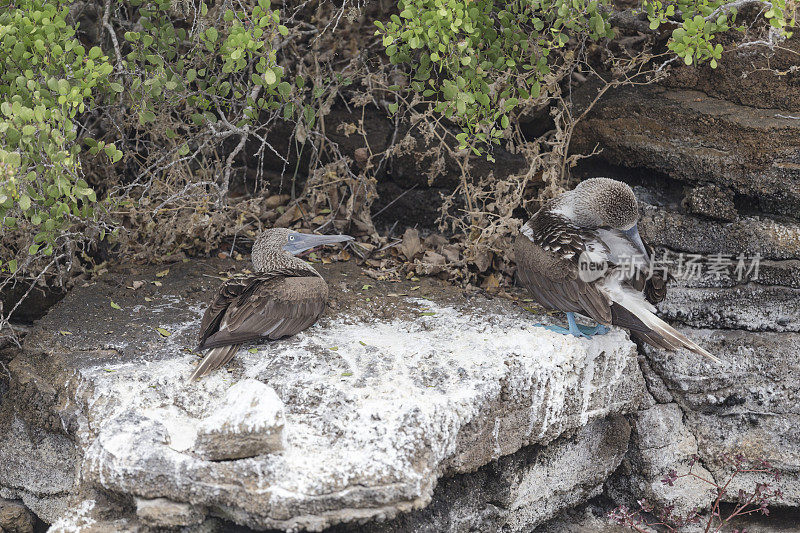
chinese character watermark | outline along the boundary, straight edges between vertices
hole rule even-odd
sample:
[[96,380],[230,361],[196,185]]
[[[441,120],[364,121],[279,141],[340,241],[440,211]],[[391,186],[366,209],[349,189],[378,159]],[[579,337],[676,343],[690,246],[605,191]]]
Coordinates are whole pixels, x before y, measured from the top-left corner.
[[759,253],[748,256],[743,252],[734,258],[732,254],[717,253],[704,256],[700,254],[664,251],[660,256],[653,254],[647,263],[642,255],[633,255],[616,257],[613,262],[609,262],[604,254],[586,251],[580,255],[578,263],[579,278],[586,282],[591,282],[605,276],[609,271],[622,279],[631,279],[639,273],[645,273],[648,279],[657,274],[666,279],[671,278],[682,281],[697,281],[707,278],[717,281],[734,279],[738,282],[758,280],[761,257]]

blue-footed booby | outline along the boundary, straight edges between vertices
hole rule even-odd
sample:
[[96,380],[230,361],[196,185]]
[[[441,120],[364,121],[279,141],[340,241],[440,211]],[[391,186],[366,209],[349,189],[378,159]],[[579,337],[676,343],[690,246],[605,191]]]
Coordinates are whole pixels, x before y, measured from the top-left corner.
[[[515,258],[519,279],[542,307],[566,312],[569,327],[547,326],[551,330],[583,337],[606,333],[610,324],[624,327],[645,342],[669,350],[683,347],[716,362],[720,360],[656,316],[654,305],[666,296],[666,281],[659,271],[651,273],[649,253],[639,234],[637,224],[639,212],[635,196],[629,185],[607,178],[591,178],[546,203],[522,228],[515,242]],[[576,324],[574,312],[592,318],[598,324],[592,328]]]
[[255,241],[252,250],[252,262],[256,273],[247,277],[230,279],[221,286],[204,314],[200,329],[198,350],[210,350],[193,373],[190,379],[195,380],[226,364],[236,353],[242,343],[260,340],[273,340],[296,334],[314,324],[325,309],[328,295],[327,284],[312,266],[294,255],[317,246],[352,241],[352,237],[344,235],[324,235],[304,234],[281,228],[276,228],[263,231]]

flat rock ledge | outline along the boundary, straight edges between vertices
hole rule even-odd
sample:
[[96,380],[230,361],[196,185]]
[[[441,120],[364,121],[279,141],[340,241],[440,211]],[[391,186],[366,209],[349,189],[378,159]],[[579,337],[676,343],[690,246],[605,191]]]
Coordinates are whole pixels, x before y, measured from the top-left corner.
[[[214,516],[256,529],[307,530],[390,519],[429,504],[439,481],[469,474],[523,449],[543,450],[541,469],[515,468],[520,484],[506,497],[510,503],[560,495],[521,516],[507,516],[505,521],[531,527],[579,499],[593,496],[627,450],[629,427],[618,415],[637,410],[645,390],[634,344],[621,329],[591,340],[564,337],[533,325],[551,320],[500,298],[469,297],[436,281],[389,283],[367,279],[354,264],[317,265],[332,289],[331,308],[317,325],[291,339],[243,347],[226,370],[195,383],[186,380],[199,359],[192,351],[201,314],[228,263],[217,260],[174,264],[166,276],[156,277],[157,269],[129,269],[108,274],[93,285],[73,291],[29,333],[24,352],[10,363],[10,388],[0,400],[0,497],[21,499],[56,531],[80,531],[109,515],[109,505],[148,527],[190,526]],[[592,442],[619,442],[585,473],[565,467],[553,470],[546,465],[570,464],[570,453],[591,458]],[[559,438],[560,455],[545,446]],[[44,472],[53,483],[42,483]]]

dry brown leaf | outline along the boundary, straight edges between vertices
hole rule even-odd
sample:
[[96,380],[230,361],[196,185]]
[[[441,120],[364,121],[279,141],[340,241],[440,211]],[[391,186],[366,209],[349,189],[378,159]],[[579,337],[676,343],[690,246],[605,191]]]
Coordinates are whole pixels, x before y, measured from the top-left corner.
[[407,260],[413,260],[414,256],[423,250],[418,230],[412,228],[408,228],[403,235],[403,241],[397,247],[401,253],[405,256]]
[[491,265],[493,256],[492,252],[486,251],[480,251],[474,261],[480,272],[485,272]]
[[298,220],[302,217],[303,213],[301,209],[298,204],[295,204],[286,209],[286,210],[275,222],[274,227],[287,227]]
[[367,161],[369,156],[369,153],[367,149],[363,147],[354,150],[354,159],[362,168]]
[[432,234],[424,239],[426,245],[431,248],[437,250],[444,246],[448,244],[448,239],[443,236],[439,234]]
[[455,262],[459,261],[460,257],[460,250],[458,246],[454,245],[447,245],[442,248],[442,252],[449,262]]
[[487,276],[481,286],[488,291],[494,291],[499,289],[500,284],[498,278],[493,273]]

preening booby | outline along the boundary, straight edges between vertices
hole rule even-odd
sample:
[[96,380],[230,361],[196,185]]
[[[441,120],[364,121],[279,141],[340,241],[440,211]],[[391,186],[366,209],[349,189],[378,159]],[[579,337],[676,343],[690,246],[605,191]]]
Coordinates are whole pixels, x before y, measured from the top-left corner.
[[[621,182],[606,178],[594,178],[583,181],[574,189],[546,203],[522,228],[515,242],[515,256],[519,278],[537,302],[545,307],[566,312],[569,329],[553,326],[547,328],[561,333],[587,337],[607,333],[609,324],[625,327],[645,342],[669,350],[683,347],[716,362],[720,360],[657,317],[653,304],[663,300],[666,294],[666,282],[660,274],[649,272],[650,261],[648,251],[639,234],[637,226],[638,212],[637,202],[631,187]],[[573,313],[579,313],[593,319],[597,324],[594,328],[577,325]]]
[[252,262],[256,273],[248,277],[230,279],[220,287],[202,319],[197,350],[210,350],[190,378],[195,380],[226,364],[236,353],[242,343],[258,340],[273,340],[296,334],[315,323],[324,310],[328,295],[327,284],[313,267],[294,255],[317,246],[349,241],[354,238],[344,235],[316,235],[299,233],[281,228],[265,230],[256,240],[252,249]]

